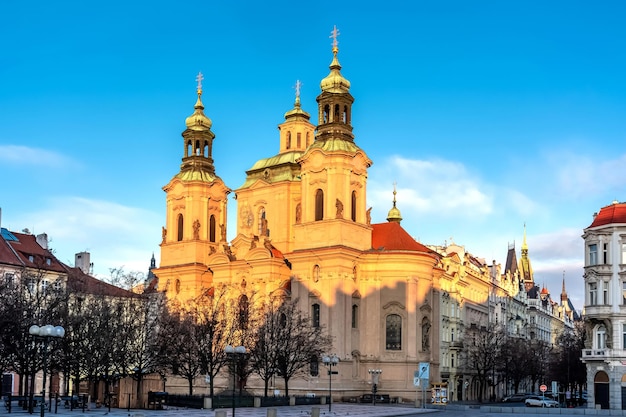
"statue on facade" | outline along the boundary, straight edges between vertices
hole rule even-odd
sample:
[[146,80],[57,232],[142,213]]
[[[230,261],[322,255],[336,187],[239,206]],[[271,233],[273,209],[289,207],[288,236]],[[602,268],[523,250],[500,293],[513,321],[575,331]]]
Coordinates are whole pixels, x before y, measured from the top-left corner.
[[338,219],[343,218],[343,203],[338,199],[336,199],[336,210],[337,208],[336,214],[336,218]]
[[198,240],[199,239],[200,223],[198,219],[196,219],[193,223],[193,235],[194,239]]

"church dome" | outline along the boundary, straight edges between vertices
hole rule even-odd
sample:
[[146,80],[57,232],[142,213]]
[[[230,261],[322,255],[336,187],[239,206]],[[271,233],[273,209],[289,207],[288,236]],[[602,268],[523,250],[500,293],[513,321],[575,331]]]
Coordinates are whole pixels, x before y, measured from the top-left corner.
[[194,113],[188,117],[186,119],[185,123],[188,129],[195,130],[209,130],[212,125],[212,121],[204,113],[204,107],[201,98],[202,90],[198,89],[198,98],[196,103],[194,107],[195,109]]
[[322,92],[339,93],[345,93],[349,92],[350,86],[350,81],[348,80],[340,73],[341,67],[337,57],[338,49],[335,45],[333,48],[333,59],[330,65],[330,74],[321,81],[320,85]]

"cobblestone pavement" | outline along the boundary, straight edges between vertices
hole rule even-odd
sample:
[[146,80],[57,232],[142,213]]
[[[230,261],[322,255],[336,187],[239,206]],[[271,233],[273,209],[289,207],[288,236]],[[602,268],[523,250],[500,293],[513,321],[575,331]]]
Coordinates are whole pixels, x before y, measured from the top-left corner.
[[[269,417],[272,413],[271,409],[276,410],[276,417],[315,417],[314,407],[319,409],[319,417],[387,417],[406,416],[432,412],[436,412],[438,410],[417,408],[410,406],[369,405],[347,404],[332,404],[331,411],[328,410],[328,405],[285,406],[266,408],[255,408],[247,407],[235,409],[235,417]],[[45,415],[51,417],[79,417],[83,416],[90,417],[154,417],[193,416],[216,417],[220,417],[221,413],[226,413],[226,417],[233,417],[232,409],[201,410],[195,409],[176,408],[165,410],[134,410],[118,409],[96,408],[92,406],[84,412],[80,409],[71,410],[58,407],[56,415],[54,408],[50,413],[46,410]],[[30,414],[18,407],[13,407],[10,415],[6,409],[0,410],[0,415],[23,417]],[[36,417],[40,415],[40,409],[36,409],[31,416]]]

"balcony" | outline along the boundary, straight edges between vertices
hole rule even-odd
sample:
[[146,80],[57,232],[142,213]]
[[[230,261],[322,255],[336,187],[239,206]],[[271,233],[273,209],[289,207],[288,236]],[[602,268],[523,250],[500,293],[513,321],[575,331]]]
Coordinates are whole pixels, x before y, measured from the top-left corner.
[[613,351],[609,349],[583,349],[582,354],[583,360],[603,360],[607,359],[615,353],[626,353],[622,351],[613,352]]

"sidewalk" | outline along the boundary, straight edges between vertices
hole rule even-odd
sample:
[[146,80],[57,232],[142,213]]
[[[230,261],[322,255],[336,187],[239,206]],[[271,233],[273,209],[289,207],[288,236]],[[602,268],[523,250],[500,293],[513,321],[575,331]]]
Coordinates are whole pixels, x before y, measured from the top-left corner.
[[[410,406],[369,405],[359,404],[333,403],[330,413],[327,405],[318,405],[288,406],[265,408],[244,407],[235,409],[235,417],[267,417],[269,409],[276,409],[276,417],[311,417],[313,407],[319,408],[319,417],[361,417],[385,417],[406,416],[437,411],[437,409],[423,409]],[[192,416],[215,417],[217,411],[226,412],[226,417],[233,417],[231,408],[208,410],[188,409],[184,408],[163,410],[129,410],[112,408],[110,413],[107,408],[96,408],[92,404],[90,408],[83,413],[81,409],[70,410],[60,407],[56,415],[53,408],[51,412],[46,411],[45,415],[51,417],[151,417]],[[20,408],[13,408],[10,415],[6,409],[0,410],[0,415],[23,417],[28,416],[39,417],[40,409],[35,410],[32,415]]]

